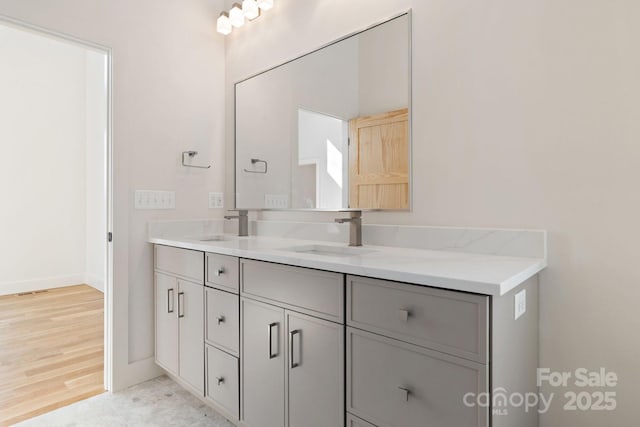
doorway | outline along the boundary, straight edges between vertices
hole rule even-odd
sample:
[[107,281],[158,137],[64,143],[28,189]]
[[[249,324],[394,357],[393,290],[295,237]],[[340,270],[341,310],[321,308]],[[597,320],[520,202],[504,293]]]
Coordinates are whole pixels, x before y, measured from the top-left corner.
[[[112,197],[111,56],[110,49],[0,16],[0,114],[0,191],[4,196],[0,219],[0,296],[4,310],[0,332],[8,332],[0,340],[10,340],[15,351],[6,357],[21,357],[28,362],[33,352],[21,352],[19,348],[30,348],[23,341],[27,335],[41,336],[51,327],[61,336],[50,344],[58,346],[67,338],[71,346],[50,351],[50,359],[61,357],[59,362],[34,364],[21,374],[34,380],[28,385],[13,383],[28,395],[43,401],[48,388],[55,389],[59,376],[66,388],[79,387],[89,381],[102,381],[103,390],[110,390],[112,374],[111,352],[112,250],[108,237],[112,227]],[[96,350],[85,354],[74,340],[74,329],[62,330],[70,324],[88,328],[82,332],[94,343],[101,340],[101,373],[95,369]],[[79,362],[73,374],[64,373],[61,369],[70,360]],[[17,308],[29,311],[30,317],[15,312]],[[38,323],[42,319],[50,321],[47,325]],[[56,332],[46,332],[52,338]],[[0,376],[9,374],[0,370]]]

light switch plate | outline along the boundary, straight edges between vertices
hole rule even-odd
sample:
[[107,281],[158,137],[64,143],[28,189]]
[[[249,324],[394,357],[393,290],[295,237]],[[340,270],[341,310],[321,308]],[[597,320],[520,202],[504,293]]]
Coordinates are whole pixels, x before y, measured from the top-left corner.
[[209,195],[209,208],[211,209],[220,208],[224,208],[224,194],[219,192],[210,192]]
[[134,201],[135,209],[145,210],[175,209],[175,191],[140,190],[135,191]]
[[523,315],[526,311],[526,289],[521,290],[523,291],[518,292],[515,296],[515,319],[517,319]]

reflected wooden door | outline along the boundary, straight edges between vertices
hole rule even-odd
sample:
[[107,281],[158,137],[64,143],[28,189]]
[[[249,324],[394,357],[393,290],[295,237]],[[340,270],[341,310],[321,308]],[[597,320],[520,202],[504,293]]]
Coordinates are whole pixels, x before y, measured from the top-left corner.
[[351,119],[349,123],[349,208],[390,209],[409,209],[409,140],[408,109],[405,108],[376,115],[366,116]]

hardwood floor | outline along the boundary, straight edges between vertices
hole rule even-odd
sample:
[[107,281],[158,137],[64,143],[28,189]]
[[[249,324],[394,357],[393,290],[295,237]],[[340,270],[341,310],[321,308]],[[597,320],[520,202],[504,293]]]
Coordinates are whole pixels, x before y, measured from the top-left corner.
[[103,392],[103,350],[104,294],[86,285],[77,285],[24,295],[0,296],[0,426],[8,426],[18,422]]

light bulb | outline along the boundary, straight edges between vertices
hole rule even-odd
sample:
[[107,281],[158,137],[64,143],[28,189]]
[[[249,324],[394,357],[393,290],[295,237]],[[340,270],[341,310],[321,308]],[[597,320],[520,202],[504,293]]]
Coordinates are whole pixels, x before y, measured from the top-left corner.
[[274,1],[272,0],[257,0],[257,4],[259,8],[265,11],[266,11],[272,8],[273,6]]
[[244,25],[245,21],[245,18],[241,7],[239,3],[234,3],[229,13],[229,18],[232,26],[238,28]]
[[222,12],[218,18],[217,21],[217,32],[221,34],[226,35],[230,34],[232,30],[232,26],[228,15],[226,12]]
[[244,15],[247,19],[252,20],[258,17],[260,12],[256,2],[256,0],[244,0],[242,4],[242,10],[244,14]]

